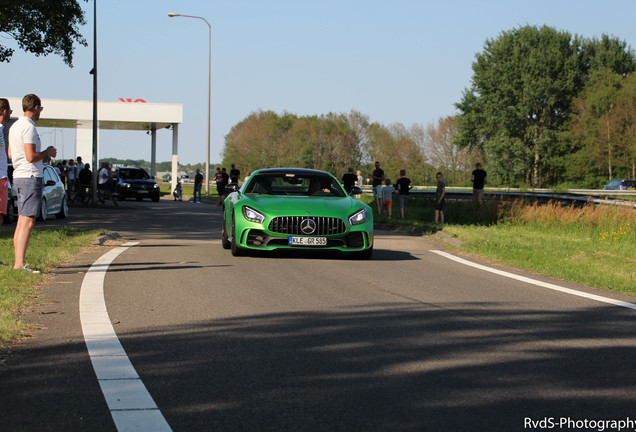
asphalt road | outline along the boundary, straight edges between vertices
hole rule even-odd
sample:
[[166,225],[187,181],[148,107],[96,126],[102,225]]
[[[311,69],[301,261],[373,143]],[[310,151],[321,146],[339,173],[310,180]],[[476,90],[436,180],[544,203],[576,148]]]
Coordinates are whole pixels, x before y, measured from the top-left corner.
[[[120,208],[93,209],[71,208],[71,218],[37,225],[103,226],[139,243],[123,252],[108,269],[104,288],[109,315],[119,338],[140,377],[173,431],[502,431],[531,430],[529,421],[567,418],[573,422],[636,419],[636,376],[633,372],[636,349],[636,311],[549,290],[465,266],[431,252],[441,247],[433,239],[376,232],[376,251],[371,261],[351,261],[337,254],[282,254],[234,257],[220,245],[220,207],[164,200],[158,203],[124,202]],[[0,430],[116,430],[84,346],[78,313],[79,290],[87,267],[113,246],[94,246],[47,277],[41,299],[45,304],[31,308],[24,317],[42,327],[14,348],[0,366]],[[631,302],[635,299],[509,269],[505,270],[571,288]]]

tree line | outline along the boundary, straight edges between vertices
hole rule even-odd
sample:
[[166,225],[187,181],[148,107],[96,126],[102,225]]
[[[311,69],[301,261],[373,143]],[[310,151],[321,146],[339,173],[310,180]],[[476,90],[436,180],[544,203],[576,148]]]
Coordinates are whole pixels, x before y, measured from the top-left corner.
[[427,125],[415,124],[407,127],[399,123],[383,125],[358,112],[300,116],[288,112],[256,111],[234,126],[226,137],[222,155],[224,166],[234,163],[245,171],[266,167],[289,166],[322,169],[341,176],[349,166],[369,177],[375,161],[380,161],[387,176],[396,179],[400,169],[406,169],[409,177],[417,184],[433,184],[436,171],[443,171],[449,184],[468,185],[474,162],[481,161],[488,170],[490,185],[547,187],[558,185],[597,187],[618,176],[636,177],[636,133],[634,128],[636,111],[636,54],[624,41],[604,35],[599,39],[587,39],[548,27],[526,26],[502,33],[496,38],[485,42],[484,51],[476,55],[471,83],[456,106],[458,113]]

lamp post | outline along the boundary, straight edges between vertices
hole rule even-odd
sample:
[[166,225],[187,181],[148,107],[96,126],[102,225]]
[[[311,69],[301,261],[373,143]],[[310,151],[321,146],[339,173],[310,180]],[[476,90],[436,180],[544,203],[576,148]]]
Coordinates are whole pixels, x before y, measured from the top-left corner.
[[199,19],[203,20],[207,25],[209,29],[209,47],[208,70],[208,96],[207,109],[208,113],[207,118],[207,131],[206,152],[205,175],[205,189],[206,195],[209,195],[209,174],[210,170],[209,166],[210,156],[210,120],[211,112],[210,114],[211,86],[211,25],[206,19],[200,16],[193,16],[171,12],[167,14],[170,17],[183,17]]

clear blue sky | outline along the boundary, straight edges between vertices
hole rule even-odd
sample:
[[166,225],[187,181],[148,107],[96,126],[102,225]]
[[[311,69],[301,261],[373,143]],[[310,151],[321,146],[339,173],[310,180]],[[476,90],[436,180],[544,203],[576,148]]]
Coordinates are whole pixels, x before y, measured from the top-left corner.
[[[179,161],[192,164],[205,160],[208,29],[203,21],[189,18],[168,18],[168,12],[204,16],[212,25],[212,85],[211,162],[220,161],[225,137],[232,127],[256,110],[285,111],[300,115],[359,112],[384,125],[395,123],[427,125],[455,112],[454,103],[458,102],[464,89],[470,85],[474,55],[482,51],[485,40],[495,38],[503,31],[524,25],[546,25],[586,37],[600,37],[603,33],[616,36],[636,49],[636,0],[619,0],[457,1],[397,0],[325,0],[312,2],[299,0],[174,1],[160,0],[99,0],[98,5],[98,31],[99,101],[116,101],[120,98],[144,99],[149,102],[183,104],[185,118],[180,128]],[[19,97],[34,92],[42,98],[92,100],[93,1],[80,1],[87,14],[87,25],[81,29],[90,46],[77,47],[72,70],[57,56],[37,57],[17,50],[11,63],[0,63],[4,97]],[[100,131],[100,156],[150,160],[150,137],[143,132]],[[74,132],[43,128],[41,133],[44,144],[57,143],[59,157],[74,157]],[[168,161],[171,153],[171,131],[159,131],[157,161]]]

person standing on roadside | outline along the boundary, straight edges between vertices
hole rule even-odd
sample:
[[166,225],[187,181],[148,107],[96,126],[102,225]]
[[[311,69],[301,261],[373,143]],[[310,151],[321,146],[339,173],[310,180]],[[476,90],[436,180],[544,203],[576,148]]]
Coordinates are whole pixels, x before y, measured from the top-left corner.
[[3,222],[3,217],[6,213],[8,205],[8,169],[7,148],[4,136],[4,125],[9,122],[12,111],[8,100],[4,98],[0,98],[0,226]]
[[487,175],[486,171],[482,169],[482,165],[479,163],[476,164],[476,169],[472,171],[471,180],[473,183],[473,202],[480,205],[483,203],[484,193],[484,187],[487,180]]
[[391,180],[387,178],[385,181],[386,186],[384,186],[382,190],[383,208],[387,210],[388,215],[388,219],[391,219],[392,215],[392,203],[394,188],[391,183]]
[[90,169],[90,163],[85,163],[87,164],[82,164],[83,166],[82,170],[80,171],[78,177],[79,193],[81,203],[85,203],[86,199],[86,194],[87,190],[91,188],[92,176],[92,172]]
[[240,174],[240,170],[236,168],[235,164],[231,164],[231,168],[229,176],[230,179],[230,183],[233,183],[238,184],[239,182]]
[[24,114],[11,126],[9,134],[9,156],[13,163],[14,171],[13,175],[14,185],[18,194],[18,208],[19,214],[14,235],[14,244],[15,258],[14,269],[35,273],[40,273],[39,271],[30,269],[25,262],[27,248],[32,230],[41,205],[43,188],[43,163],[49,161],[57,155],[57,151],[52,145],[41,152],[41,142],[34,123],[39,120],[43,108],[40,98],[33,94],[29,94],[24,97],[22,102]]
[[358,170],[356,174],[357,176],[356,185],[361,188],[363,187],[364,183],[364,178],[362,175],[362,174],[361,170]]
[[397,186],[397,191],[399,195],[401,218],[405,220],[406,209],[409,198],[409,192],[413,185],[410,179],[406,177],[406,171],[402,169],[400,172],[400,179],[396,182]]
[[[194,179],[194,193],[193,202],[196,203],[201,203],[202,201],[201,191],[202,187],[203,177],[200,171],[200,169],[196,169],[196,173]],[[197,193],[198,195],[198,202],[197,199]]]
[[345,191],[349,194],[351,193],[351,189],[355,184],[357,180],[357,176],[353,173],[353,168],[349,166],[347,173],[345,173],[342,177],[342,181]]
[[69,159],[66,171],[67,175],[67,197],[69,202],[72,202],[72,194],[74,190],[75,186],[75,182],[77,174],[77,168],[73,159]]
[[444,216],[443,209],[445,201],[445,184],[443,180],[443,174],[439,171],[436,176],[437,182],[436,196],[435,215],[435,223],[440,223],[438,222],[444,223]]
[[375,169],[372,174],[373,178],[372,185],[374,195],[376,199],[376,203],[378,208],[378,214],[382,214],[383,202],[382,194],[383,184],[385,177],[384,171],[380,167],[380,162],[375,161]]
[[80,172],[84,169],[85,165],[82,161],[82,159],[79,155],[77,158],[76,168],[75,189],[76,193],[80,194],[79,193],[81,189],[79,176]]

